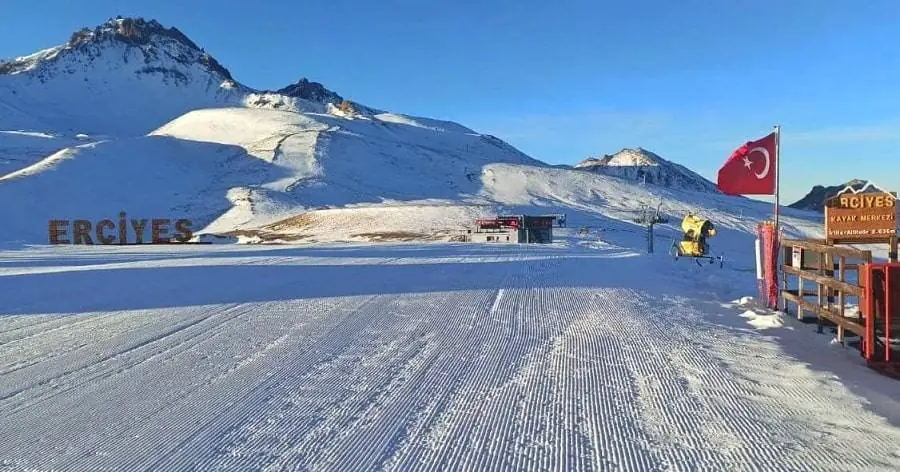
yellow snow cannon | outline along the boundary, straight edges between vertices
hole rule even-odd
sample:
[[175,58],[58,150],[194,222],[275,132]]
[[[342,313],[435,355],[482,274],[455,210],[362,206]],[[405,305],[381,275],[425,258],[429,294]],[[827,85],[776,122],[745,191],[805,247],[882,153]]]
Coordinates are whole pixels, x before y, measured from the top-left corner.
[[690,257],[696,259],[699,265],[699,259],[707,259],[712,263],[718,261],[721,267],[724,261],[724,256],[713,256],[709,255],[709,246],[706,239],[716,235],[716,229],[713,223],[707,219],[691,214],[687,214],[683,220],[681,226],[683,233],[682,240],[673,242],[673,255],[676,259],[680,257]]

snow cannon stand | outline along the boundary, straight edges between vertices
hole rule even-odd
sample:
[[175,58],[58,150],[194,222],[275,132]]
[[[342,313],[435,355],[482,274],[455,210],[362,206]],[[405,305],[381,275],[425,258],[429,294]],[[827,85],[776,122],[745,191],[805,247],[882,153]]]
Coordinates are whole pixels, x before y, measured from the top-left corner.
[[699,266],[702,266],[701,260],[706,260],[710,264],[718,263],[721,269],[724,265],[724,255],[712,255],[707,240],[707,239],[716,235],[716,230],[712,222],[689,213],[683,220],[681,225],[683,232],[683,238],[679,241],[673,241],[670,252],[676,261],[682,257],[694,259]]

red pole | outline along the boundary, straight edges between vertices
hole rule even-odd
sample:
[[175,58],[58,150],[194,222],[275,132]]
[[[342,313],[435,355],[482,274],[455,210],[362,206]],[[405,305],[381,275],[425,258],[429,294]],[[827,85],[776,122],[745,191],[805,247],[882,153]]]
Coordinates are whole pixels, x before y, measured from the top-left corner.
[[890,362],[892,348],[891,339],[891,321],[892,309],[891,299],[892,292],[890,283],[891,279],[890,275],[892,267],[891,265],[885,265],[884,268],[885,274],[884,278],[885,292],[885,314],[884,318],[885,326],[885,357],[884,355],[885,362]]
[[874,288],[873,284],[874,276],[874,267],[870,264],[865,264],[864,268],[865,280],[862,285],[865,287],[864,298],[864,304],[865,336],[863,346],[863,354],[866,361],[871,361],[874,353],[875,319]]

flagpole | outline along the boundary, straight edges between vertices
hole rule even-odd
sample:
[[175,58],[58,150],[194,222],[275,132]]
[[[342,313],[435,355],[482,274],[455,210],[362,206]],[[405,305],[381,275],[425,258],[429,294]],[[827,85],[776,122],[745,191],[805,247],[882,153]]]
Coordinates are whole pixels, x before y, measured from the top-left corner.
[[781,164],[780,153],[780,125],[775,125],[775,153],[776,173],[774,207],[774,226],[776,237],[779,233],[779,205],[780,177]]
[[[779,222],[780,174],[781,167],[780,144],[780,125],[775,125],[775,150],[776,174],[774,208],[774,232],[773,236],[775,249],[772,280],[775,285],[775,303],[771,308],[777,310],[781,299],[780,294],[777,288],[779,272],[782,280],[784,279],[783,268],[779,268],[779,261],[781,253],[781,235]],[[801,281],[800,292],[803,290]]]

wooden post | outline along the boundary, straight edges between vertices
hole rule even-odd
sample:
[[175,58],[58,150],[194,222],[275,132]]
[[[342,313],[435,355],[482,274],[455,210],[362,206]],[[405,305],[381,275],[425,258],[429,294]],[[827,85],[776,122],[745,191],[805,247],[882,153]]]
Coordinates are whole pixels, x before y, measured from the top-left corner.
[[889,246],[889,262],[898,262],[898,237],[899,236],[895,235],[890,237]]
[[[845,282],[845,257],[840,255],[838,266],[838,274],[840,282]],[[839,312],[842,319],[845,317],[845,296],[843,290],[838,291],[839,305]],[[843,325],[839,325],[837,331],[838,341],[842,344],[844,344],[844,338],[845,334]]]
[[[824,275],[830,278],[834,278],[834,269],[835,265],[833,252],[826,252],[823,257],[821,262],[824,268]],[[828,311],[832,311],[833,310],[835,290],[830,287],[825,287],[824,290],[825,294],[825,298],[824,302]],[[838,324],[837,329],[837,341],[843,344],[844,338],[844,333],[842,325]]]
[[[846,282],[846,271],[845,273],[846,258],[842,255],[839,259],[839,280],[842,282]],[[842,289],[839,293],[839,310],[842,318],[845,314],[845,295]]]
[[[825,275],[833,278],[835,274],[835,266],[834,255],[830,252],[825,255],[825,261],[826,271]],[[835,290],[828,287],[827,292],[827,296],[828,308],[830,309],[835,301]]]
[[[781,275],[780,273],[781,279],[782,291],[785,292],[788,290],[788,283],[786,279],[786,274],[782,266]],[[786,314],[788,312],[787,301],[786,297],[782,296],[781,298],[782,312]]]
[[[824,264],[827,252],[823,252],[819,254],[818,263],[818,267],[817,274],[824,277],[825,272],[825,268]],[[823,288],[822,283],[816,282],[816,287],[817,307],[823,307]],[[820,333],[823,331],[822,316],[818,313],[816,314],[817,322],[817,332]]]
[[[790,259],[788,253],[790,249],[790,246],[786,246],[778,245],[781,247],[783,259],[783,263],[780,267],[780,274],[781,279],[782,291],[785,292],[789,289],[788,283],[786,277],[785,267]],[[781,298],[782,312],[786,314],[788,313],[788,306],[786,297],[782,296]]]

